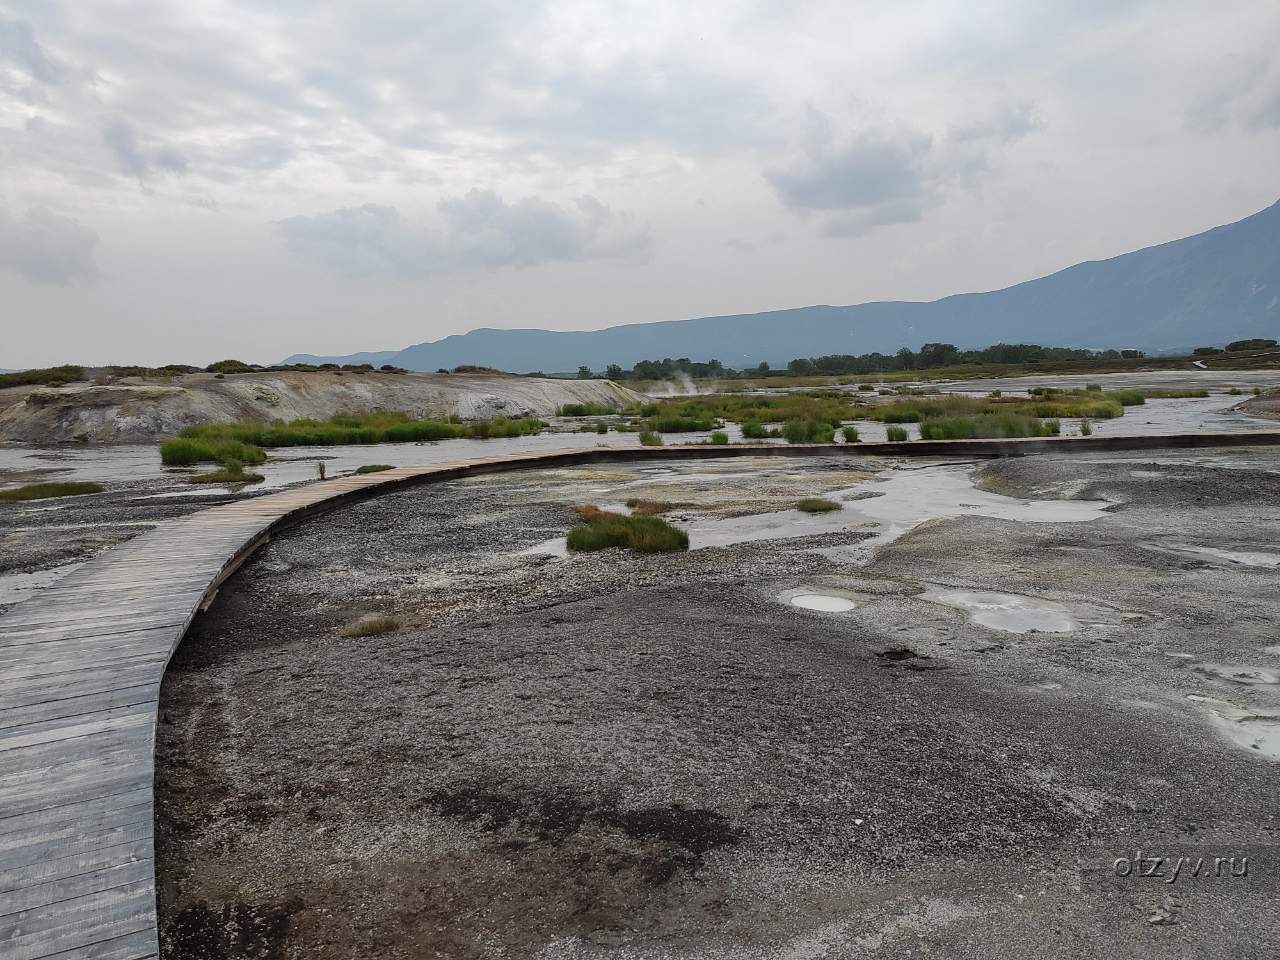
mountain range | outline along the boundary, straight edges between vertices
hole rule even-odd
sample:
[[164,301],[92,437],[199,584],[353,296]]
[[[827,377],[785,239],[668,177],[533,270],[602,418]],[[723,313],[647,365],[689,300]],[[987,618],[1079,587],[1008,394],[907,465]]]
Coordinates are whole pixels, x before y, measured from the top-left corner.
[[736,368],[830,354],[891,353],[903,346],[917,348],[925,342],[945,342],[969,349],[1003,341],[1090,348],[1137,348],[1157,352],[1260,336],[1275,337],[1280,330],[1280,206],[1279,202],[1244,219],[1191,236],[1099,261],[1089,261],[1000,290],[955,295],[931,302],[885,301],[843,306],[818,305],[759,313],[630,324],[589,331],[482,328],[397,350],[326,357],[296,353],[284,363],[388,363],[421,372],[473,363],[518,373],[568,371],[586,365],[597,371],[614,362],[628,368],[639,360],[685,357],[698,362],[714,358]]

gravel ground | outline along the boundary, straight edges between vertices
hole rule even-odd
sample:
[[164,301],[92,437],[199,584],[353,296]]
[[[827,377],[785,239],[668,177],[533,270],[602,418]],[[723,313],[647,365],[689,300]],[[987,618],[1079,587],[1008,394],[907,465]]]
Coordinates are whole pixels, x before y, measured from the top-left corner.
[[[814,548],[860,542],[871,527],[656,557],[612,551],[566,559],[523,551],[567,531],[574,505],[640,496],[677,502],[676,519],[783,509],[799,497],[878,482],[843,458],[513,473],[419,488],[352,506],[281,535],[229,582],[179,650],[164,683],[157,755],[158,855],[163,946],[168,957],[1079,957],[1270,957],[1279,938],[1274,758],[1240,739],[1280,723],[1276,691],[1276,568],[1255,565],[1276,554],[1280,455],[1251,450],[1133,457],[1017,458],[975,468],[981,488],[1015,497],[1105,499],[1113,505],[1088,523],[1029,523],[970,516],[927,522],[882,549],[867,566],[836,563]],[[1058,604],[1081,623],[1070,633],[1012,633],[989,628],[924,595],[942,589],[1007,592]],[[847,614],[810,613],[778,600],[803,587],[856,599]],[[1189,877],[1198,857],[1249,857],[1247,877]],[[346,639],[341,627],[373,614],[397,618],[398,631]],[[1192,858],[1174,882],[1172,860],[1117,876],[1140,849],[1142,857]],[[1252,558],[1253,566],[1194,551],[1206,547]],[[1208,707],[1220,703],[1249,714],[1224,721]]]

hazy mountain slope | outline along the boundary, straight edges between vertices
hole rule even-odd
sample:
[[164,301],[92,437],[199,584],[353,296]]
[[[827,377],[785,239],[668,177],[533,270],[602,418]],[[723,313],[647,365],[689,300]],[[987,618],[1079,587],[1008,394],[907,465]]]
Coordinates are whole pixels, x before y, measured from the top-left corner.
[[1280,207],[1280,202],[1243,220],[1193,236],[1100,261],[1084,262],[1048,276],[997,291],[956,295],[932,302],[876,302],[850,306],[814,306],[764,313],[625,325],[594,331],[501,330],[485,328],[406,348],[387,361],[419,371],[475,363],[518,372],[571,370],[582,364],[595,368],[667,356],[703,360],[715,357],[732,366],[783,362],[794,357],[838,353],[892,352],[905,345],[915,348],[928,341],[948,341],[963,347],[983,346],[1000,340],[1099,348],[1139,347],[1151,350],[1215,343],[1252,336],[1275,336],[1280,330]]

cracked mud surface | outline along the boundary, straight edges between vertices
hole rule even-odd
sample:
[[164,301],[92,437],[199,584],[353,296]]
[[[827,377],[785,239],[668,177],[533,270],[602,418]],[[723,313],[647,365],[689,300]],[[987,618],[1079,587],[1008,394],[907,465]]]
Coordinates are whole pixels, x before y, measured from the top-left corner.
[[[282,534],[226,585],[179,650],[165,679],[157,738],[158,866],[163,945],[168,957],[723,957],[1267,957],[1280,935],[1275,844],[1277,759],[1226,737],[1194,695],[1229,702],[1264,726],[1280,713],[1276,684],[1233,682],[1233,668],[1278,669],[1276,570],[1184,551],[1190,545],[1250,555],[1279,551],[1280,455],[1249,450],[1131,457],[1019,458],[975,467],[980,488],[1013,497],[1104,499],[1112,506],[1086,523],[1033,523],[974,516],[930,520],[881,548],[868,565],[836,562],[820,550],[871,538],[875,526],[651,557],[612,551],[563,559],[519,552],[567,531],[574,505],[640,496],[679,503],[676,520],[780,510],[801,497],[884,482],[867,472],[893,466],[837,458],[512,473],[418,488],[349,507]],[[924,596],[936,587],[1036,597],[1071,609],[1080,627],[1068,633],[1007,633]],[[1140,848],[1149,855],[1251,857],[1248,878],[1116,877],[1113,863]],[[840,615],[799,610],[778,598],[800,588],[837,591],[857,604]],[[394,633],[346,639],[340,628],[373,613],[401,621]]]

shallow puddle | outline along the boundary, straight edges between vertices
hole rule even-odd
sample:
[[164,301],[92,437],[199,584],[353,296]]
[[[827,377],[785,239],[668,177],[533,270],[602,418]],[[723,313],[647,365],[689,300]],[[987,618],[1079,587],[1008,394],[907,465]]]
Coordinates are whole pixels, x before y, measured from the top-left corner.
[[990,628],[1013,633],[1044,632],[1068,632],[1078,629],[1080,624],[1063,605],[1050,601],[1019,595],[990,592],[934,589],[923,594],[925,599],[964,610],[974,622]]
[[1280,760],[1280,716],[1266,714],[1226,701],[1199,695],[1189,695],[1188,699],[1197,705],[1209,718],[1221,734],[1233,744],[1260,754],[1270,760]]
[[1270,685],[1280,683],[1280,674],[1265,668],[1236,665],[1228,665],[1202,662],[1191,664],[1190,669],[1202,674],[1233,683],[1244,685]]
[[843,501],[843,509],[824,514],[803,514],[790,510],[727,518],[704,519],[686,526],[692,547],[715,547],[762,540],[790,538],[863,529],[874,531],[874,537],[854,545],[822,549],[824,554],[839,562],[864,562],[875,548],[894,540],[927,520],[968,515],[1032,522],[1083,522],[1099,518],[1109,503],[1097,500],[1024,500],[978,490],[974,485],[971,465],[945,464],[883,471],[876,478],[845,489],[824,493],[827,498]]
[[790,597],[788,602],[792,605],[803,609],[821,612],[836,613],[846,612],[856,607],[856,603],[851,599],[839,595],[813,592],[798,593]]
[[28,598],[34,591],[53,584],[71,571],[81,566],[83,562],[75,562],[44,570],[27,573],[13,573],[0,575],[0,604],[4,605],[18,603]]

